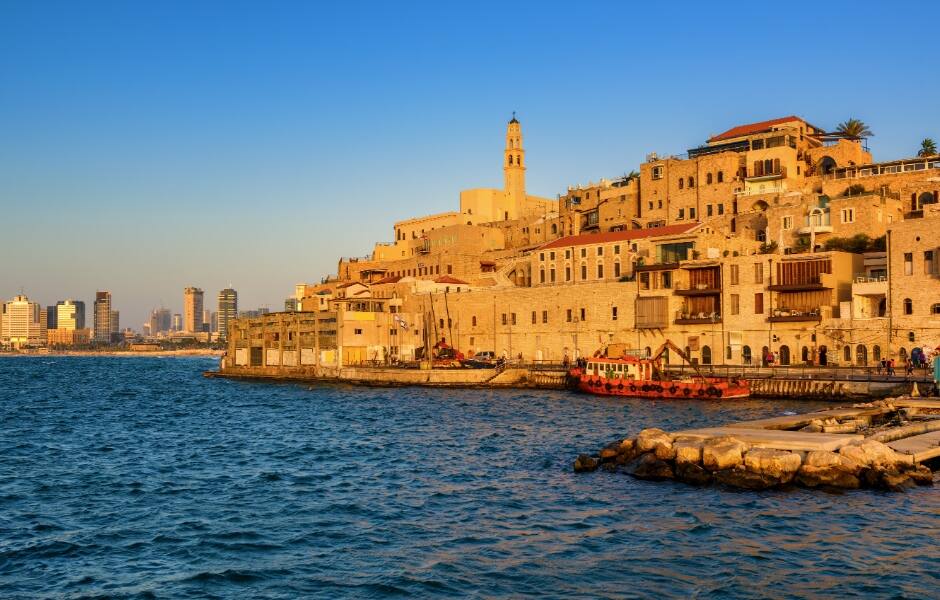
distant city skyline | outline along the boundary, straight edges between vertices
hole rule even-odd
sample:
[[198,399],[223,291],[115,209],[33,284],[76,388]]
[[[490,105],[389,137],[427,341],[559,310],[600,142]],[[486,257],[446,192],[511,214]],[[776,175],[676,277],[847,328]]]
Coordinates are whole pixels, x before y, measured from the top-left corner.
[[[542,4],[328,6],[287,2],[276,6],[168,3],[146,7],[117,4],[97,9],[82,5],[7,4],[0,25],[0,88],[0,190],[6,222],[31,225],[4,229],[6,246],[17,259],[0,261],[0,297],[10,299],[22,291],[45,308],[66,297],[85,301],[90,313],[96,290],[109,289],[123,324],[139,330],[157,306],[182,313],[180,289],[199,285],[211,299],[230,285],[239,291],[239,305],[279,310],[297,282],[314,282],[335,271],[337,257],[367,255],[374,240],[392,240],[392,221],[451,209],[461,188],[498,186],[502,125],[515,110],[526,124],[527,180],[531,193],[553,198],[571,186],[636,170],[648,153],[680,154],[731,124],[795,114],[827,129],[853,116],[864,120],[876,134],[869,142],[876,160],[914,155],[924,137],[940,138],[934,104],[940,82],[921,61],[898,60],[901,51],[917,50],[917,40],[932,39],[940,7],[925,3],[912,14],[837,2],[813,6],[813,23],[840,23],[853,13],[852,33],[831,33],[817,40],[814,55],[803,53],[798,42],[811,27],[804,11],[780,11],[774,6],[683,5],[672,19],[654,4],[598,7]],[[849,95],[836,65],[865,65],[866,93]],[[760,51],[744,48],[739,40],[759,30]]]

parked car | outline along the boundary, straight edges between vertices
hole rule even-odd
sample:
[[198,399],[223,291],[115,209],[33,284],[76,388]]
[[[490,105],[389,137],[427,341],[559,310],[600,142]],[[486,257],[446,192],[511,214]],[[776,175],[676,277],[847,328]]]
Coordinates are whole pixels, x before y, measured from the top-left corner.
[[470,368],[492,368],[495,364],[495,352],[491,351],[482,351],[475,353],[473,357],[463,361],[463,366]]

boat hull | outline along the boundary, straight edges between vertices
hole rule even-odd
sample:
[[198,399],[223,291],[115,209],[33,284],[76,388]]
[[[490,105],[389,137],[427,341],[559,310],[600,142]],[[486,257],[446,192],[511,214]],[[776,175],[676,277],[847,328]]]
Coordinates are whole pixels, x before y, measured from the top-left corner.
[[647,381],[612,379],[578,375],[573,375],[578,378],[577,387],[582,392],[598,395],[658,399],[739,399],[749,397],[750,391],[748,383],[742,380],[729,380],[717,378],[708,378],[704,380],[686,381],[671,380],[661,381]]

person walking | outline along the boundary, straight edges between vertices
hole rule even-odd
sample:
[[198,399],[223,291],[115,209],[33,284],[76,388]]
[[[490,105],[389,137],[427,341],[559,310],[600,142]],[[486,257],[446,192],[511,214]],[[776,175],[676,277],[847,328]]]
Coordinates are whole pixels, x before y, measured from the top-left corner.
[[906,378],[911,378],[913,375],[914,364],[912,359],[908,358],[906,362]]

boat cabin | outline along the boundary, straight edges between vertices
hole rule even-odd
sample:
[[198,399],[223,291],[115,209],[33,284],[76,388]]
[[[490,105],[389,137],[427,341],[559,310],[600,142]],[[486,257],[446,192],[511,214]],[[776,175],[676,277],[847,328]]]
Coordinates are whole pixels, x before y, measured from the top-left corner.
[[599,377],[609,379],[615,379],[649,381],[653,379],[653,362],[649,360],[639,360],[631,358],[616,359],[606,358],[591,358],[587,363],[585,374],[592,377]]

